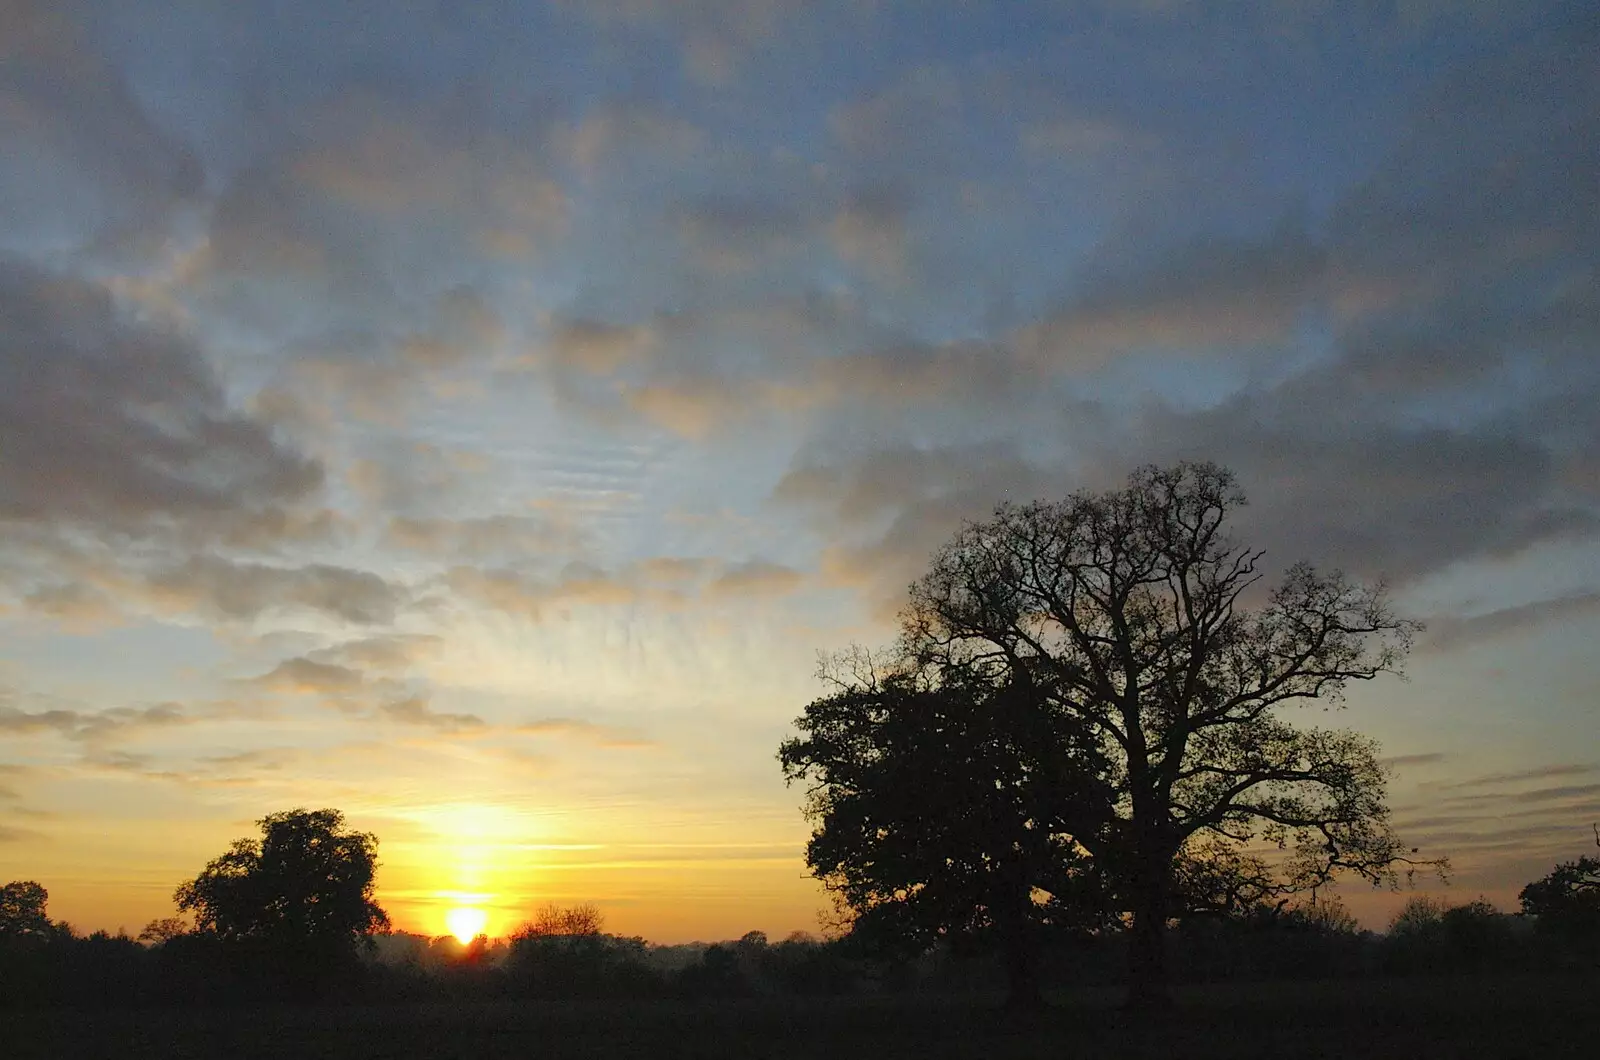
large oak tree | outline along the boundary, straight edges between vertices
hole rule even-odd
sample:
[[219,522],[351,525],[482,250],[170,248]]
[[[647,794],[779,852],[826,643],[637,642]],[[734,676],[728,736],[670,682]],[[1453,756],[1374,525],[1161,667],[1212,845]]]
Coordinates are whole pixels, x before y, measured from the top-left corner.
[[1134,1003],[1161,1003],[1166,997],[1165,926],[1193,906],[1257,900],[1323,884],[1344,869],[1374,881],[1390,879],[1406,853],[1389,826],[1384,773],[1374,742],[1354,732],[1294,724],[1286,709],[1298,704],[1338,702],[1348,683],[1396,672],[1417,626],[1394,614],[1383,586],[1361,584],[1303,563],[1290,567],[1270,590],[1262,585],[1262,552],[1237,543],[1227,533],[1228,516],[1245,502],[1231,472],[1208,462],[1139,468],[1120,491],[1077,493],[1057,502],[1000,505],[988,520],[967,525],[939,550],[904,610],[898,654],[907,671],[970,684],[1025,688],[1034,709],[1061,719],[1089,751],[1079,775],[1099,778],[1097,786],[1074,782],[1061,789],[1048,814],[1075,855],[1088,855],[1110,884],[1111,911],[1129,919],[1131,990]]

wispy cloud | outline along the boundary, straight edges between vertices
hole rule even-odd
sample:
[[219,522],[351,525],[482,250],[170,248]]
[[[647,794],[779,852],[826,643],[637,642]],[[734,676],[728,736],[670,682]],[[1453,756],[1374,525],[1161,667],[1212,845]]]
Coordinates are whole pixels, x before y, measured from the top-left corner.
[[1383,764],[1396,768],[1402,768],[1437,765],[1447,761],[1449,756],[1440,752],[1431,752],[1393,756],[1383,759]]
[[630,730],[618,728],[581,719],[561,717],[551,717],[532,720],[514,726],[512,732],[531,735],[572,737],[610,748],[647,748],[657,746],[656,742]]
[[103,741],[145,730],[190,725],[200,719],[188,713],[179,705],[167,703],[144,707],[119,707],[96,711],[84,711],[58,708],[31,712],[0,704],[0,730],[20,735],[45,732],[55,733],[69,739],[83,741]]
[[1570,764],[1553,764],[1522,771],[1514,772],[1489,774],[1458,781],[1437,783],[1433,786],[1440,790],[1453,790],[1514,785],[1531,781],[1593,773],[1600,767],[1592,763],[1574,763]]
[[1449,651],[1499,637],[1529,630],[1544,624],[1579,619],[1600,612],[1600,590],[1573,594],[1494,610],[1470,616],[1442,615],[1431,616],[1427,621],[1428,628],[1424,643],[1426,649],[1432,651]]

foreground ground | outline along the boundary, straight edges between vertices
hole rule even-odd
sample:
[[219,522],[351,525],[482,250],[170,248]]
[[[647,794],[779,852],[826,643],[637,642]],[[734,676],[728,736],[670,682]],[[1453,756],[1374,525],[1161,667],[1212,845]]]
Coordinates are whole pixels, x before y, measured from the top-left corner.
[[444,1058],[693,1057],[762,1058],[1115,1057],[1207,1058],[1406,1057],[1591,1057],[1600,1052],[1600,982],[1565,979],[1448,979],[1381,982],[1244,985],[1185,989],[1175,1012],[1159,1021],[1121,1012],[1111,991],[1063,994],[1048,1013],[1023,1020],[996,1009],[991,1000],[914,997],[872,1000],[582,1004],[511,1003],[329,1008],[292,1007],[91,1012],[0,1012],[0,1052],[13,1060],[50,1057],[163,1058]]

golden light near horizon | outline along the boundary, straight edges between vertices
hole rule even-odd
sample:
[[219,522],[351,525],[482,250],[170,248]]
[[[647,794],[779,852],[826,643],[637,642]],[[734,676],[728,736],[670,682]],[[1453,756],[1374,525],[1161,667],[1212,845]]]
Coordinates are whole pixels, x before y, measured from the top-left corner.
[[467,944],[484,932],[488,922],[488,914],[485,909],[475,906],[456,906],[446,912],[446,925],[450,933],[463,944]]
[[432,897],[421,904],[432,907],[423,917],[434,925],[441,914],[449,932],[465,942],[488,930],[501,930],[505,914],[500,905],[533,868],[515,856],[516,841],[537,826],[503,807],[469,802],[430,808],[418,816],[433,837],[420,844],[414,878]]

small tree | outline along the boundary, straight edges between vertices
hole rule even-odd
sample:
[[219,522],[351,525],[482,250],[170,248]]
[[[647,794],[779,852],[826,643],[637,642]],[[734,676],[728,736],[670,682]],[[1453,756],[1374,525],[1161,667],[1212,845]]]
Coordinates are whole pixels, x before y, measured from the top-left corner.
[[174,939],[186,935],[189,931],[189,924],[182,917],[167,917],[150,920],[138,936],[138,941],[154,946],[162,946]]
[[36,881],[12,881],[0,888],[0,944],[42,942],[52,937],[53,929],[46,912],[49,892]]
[[[1570,862],[1561,863],[1548,875],[1525,886],[1518,896],[1523,914],[1537,918],[1537,927],[1540,933],[1581,949],[1600,942],[1600,858],[1585,856]],[[1596,845],[1600,847],[1600,825],[1595,830]]]
[[547,902],[537,910],[533,918],[523,923],[513,934],[513,938],[542,938],[596,936],[603,932],[604,916],[597,906],[591,903],[584,903],[566,908],[555,902]]
[[371,834],[346,830],[340,811],[297,809],[260,818],[262,840],[237,839],[226,853],[211,861],[197,877],[179,886],[174,897],[180,911],[194,913],[196,931],[214,936],[235,949],[259,955],[271,963],[299,968],[341,962],[353,956],[355,945],[390,925],[386,913],[373,901],[377,838]]

